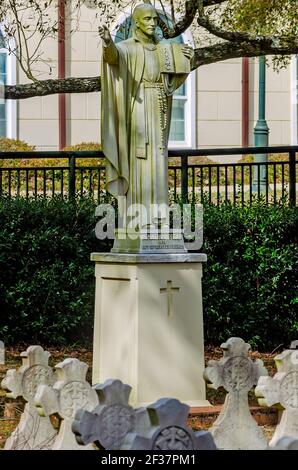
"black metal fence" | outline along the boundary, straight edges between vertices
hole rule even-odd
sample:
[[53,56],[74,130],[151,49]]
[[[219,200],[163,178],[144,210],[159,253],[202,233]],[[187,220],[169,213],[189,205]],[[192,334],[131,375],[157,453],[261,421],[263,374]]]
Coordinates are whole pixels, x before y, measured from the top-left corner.
[[[293,205],[297,205],[298,162],[295,157],[298,152],[298,146],[281,146],[277,147],[254,147],[242,148],[169,150],[169,189],[174,198],[180,197],[184,200],[200,202],[204,199],[217,203],[226,200],[243,203],[250,202],[256,197],[264,197],[267,203],[280,201],[283,197]],[[62,195],[60,196],[72,197],[88,194],[98,201],[105,195],[105,177],[104,156],[102,152],[86,151],[78,152],[0,152],[0,196],[20,196],[29,197]],[[267,162],[240,161],[234,163],[221,163],[219,159],[229,160],[229,156],[258,155],[261,154],[271,155]],[[46,159],[46,165],[34,166],[32,161],[41,160]],[[91,159],[91,164],[84,164],[85,159]],[[216,157],[216,161],[201,157]]]

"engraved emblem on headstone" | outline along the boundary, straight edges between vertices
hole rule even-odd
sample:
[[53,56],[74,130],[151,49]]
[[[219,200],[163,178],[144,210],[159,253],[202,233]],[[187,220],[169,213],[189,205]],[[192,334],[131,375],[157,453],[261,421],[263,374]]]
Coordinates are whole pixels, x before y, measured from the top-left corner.
[[52,369],[48,366],[42,365],[33,365],[26,370],[23,375],[22,380],[22,385],[25,399],[33,403],[34,399],[38,386],[42,384],[46,384],[50,383],[53,373]]
[[205,431],[193,432],[187,425],[187,421],[189,410],[188,406],[175,399],[164,398],[145,408],[141,408],[136,411],[136,425],[135,430],[127,435],[122,448],[126,450],[172,450],[176,451],[185,450],[215,450],[216,448],[212,437],[210,433]]
[[96,385],[92,388],[98,393],[99,405],[91,412],[79,410],[76,415],[72,428],[78,442],[84,444],[95,442],[101,448],[112,450],[119,450],[127,434],[133,431],[135,426],[135,410],[129,406],[128,402],[131,389],[129,385],[124,384],[119,380],[108,380],[102,385]]
[[192,450],[192,446],[193,444],[191,436],[186,430],[176,426],[173,426],[162,429],[157,435],[153,443],[153,450]]
[[204,372],[204,377],[211,387],[216,389],[223,386],[228,393],[225,400],[225,403],[217,419],[210,430],[214,438],[216,446],[220,449],[242,449],[246,450],[263,449],[267,448],[267,442],[264,435],[251,415],[248,404],[248,393],[257,382],[259,377],[268,374],[261,360],[252,361],[248,355],[250,349],[250,345],[246,343],[240,338],[230,338],[227,342],[222,344],[223,356],[219,361],[209,361],[208,366]]
[[68,358],[55,366],[58,381],[57,379],[52,389],[45,385],[40,385],[35,396],[35,405],[38,409],[40,414],[48,416],[54,414],[58,414],[61,420],[59,431],[53,446],[53,450],[91,450],[94,448],[90,445],[86,446],[79,446],[76,441],[75,437],[71,430],[71,426],[76,412],[81,409],[90,410],[94,409],[98,403],[97,395],[85,378],[89,366],[75,358]]
[[54,381],[54,374],[52,370],[48,365],[49,353],[39,346],[30,346],[26,351],[21,353],[22,361],[22,366],[17,370],[12,369],[7,371],[5,378],[2,381],[1,386],[8,391],[7,396],[13,398],[22,397],[27,401],[18,426],[6,442],[5,449],[31,450],[46,449],[51,449],[57,432],[53,428],[49,418],[39,416],[34,405],[34,396],[38,386],[44,384],[49,387]]
[[277,372],[274,377],[263,377],[259,379],[258,385],[255,390],[255,393],[258,398],[259,404],[263,406],[267,406],[280,405],[284,409],[279,423],[276,428],[273,436],[269,444],[271,446],[275,446],[278,440],[284,437],[298,439],[298,361],[295,360],[297,352],[293,347],[284,351],[275,357]]
[[292,371],[285,376],[281,383],[281,397],[280,404],[285,408],[298,408],[298,371]]
[[239,356],[235,356],[228,359],[223,366],[223,387],[229,392],[244,390],[248,391],[252,388],[253,384],[252,364],[250,359],[243,357]]
[[60,394],[60,410],[62,415],[73,420],[77,409],[84,408],[88,401],[89,393],[89,384],[85,384],[81,382],[77,381],[73,381],[68,383],[61,389]]

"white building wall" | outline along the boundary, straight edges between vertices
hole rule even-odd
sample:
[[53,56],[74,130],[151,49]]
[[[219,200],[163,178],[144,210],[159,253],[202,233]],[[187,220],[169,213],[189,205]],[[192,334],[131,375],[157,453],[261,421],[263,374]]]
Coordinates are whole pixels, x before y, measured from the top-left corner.
[[[242,139],[241,130],[242,126],[241,93],[242,66],[240,59],[221,62],[201,67],[197,71],[197,90],[193,98],[196,102],[196,114],[193,118],[196,122],[198,147],[205,148],[241,146]],[[58,150],[58,95],[32,98],[25,100],[20,100],[18,104],[18,137],[40,149]],[[66,66],[67,76],[77,77],[100,76],[101,42],[97,31],[98,25],[94,17],[94,10],[82,6],[78,31],[74,32],[66,42]],[[291,67],[278,73],[273,72],[272,68],[267,69],[267,116],[270,133],[269,144],[291,144],[291,117],[293,113],[291,109]],[[83,142],[100,142],[100,93],[89,94],[74,94],[67,96],[67,145]],[[253,130],[257,117],[258,109],[258,60],[253,58],[250,62],[250,86],[249,90],[250,106],[249,137],[250,145],[254,145]],[[52,78],[57,76],[58,43],[50,38],[45,45],[46,54],[53,69]],[[27,83],[28,80],[19,68],[18,73],[18,83]]]
[[[269,145],[291,145],[291,66],[278,72],[274,71],[271,64],[266,70],[266,118],[270,130],[269,137]],[[254,145],[254,139],[253,132],[254,126],[258,117],[258,59],[250,59],[250,120],[249,127],[250,135],[249,137],[250,145]]]
[[[81,12],[81,18],[79,24],[79,28],[71,35],[70,46],[68,50],[67,65],[69,76],[76,77],[92,77],[99,76],[101,67],[100,62],[102,52],[101,43],[98,33],[98,26],[97,22],[94,18],[95,14],[94,11],[83,6]],[[72,145],[84,142],[100,142],[100,92],[96,93],[80,94],[73,94],[69,96],[67,111],[67,143]],[[72,22],[72,28],[76,28],[76,22]]]

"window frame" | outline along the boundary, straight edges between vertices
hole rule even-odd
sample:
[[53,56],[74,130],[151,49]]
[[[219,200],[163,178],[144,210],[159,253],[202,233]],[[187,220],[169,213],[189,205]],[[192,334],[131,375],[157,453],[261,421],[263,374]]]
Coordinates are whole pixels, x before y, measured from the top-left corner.
[[[14,51],[16,47],[16,42],[12,38],[8,40],[9,44],[9,48],[0,48],[0,53],[6,54],[6,85],[16,85],[16,59],[15,55],[8,50]],[[17,139],[17,104],[16,100],[6,100],[5,104],[6,106],[6,138]],[[0,24],[0,29],[3,36],[5,39],[5,33],[2,24]]]
[[291,137],[292,145],[298,145],[298,55],[292,57],[291,64],[291,104],[292,102],[291,111]]
[[186,95],[181,96],[177,95],[173,95],[173,100],[185,100],[185,114],[184,125],[185,141],[169,141],[168,145],[169,149],[178,148],[196,148],[196,99],[191,98],[196,96],[196,71],[192,71],[187,79],[185,83],[186,89]]

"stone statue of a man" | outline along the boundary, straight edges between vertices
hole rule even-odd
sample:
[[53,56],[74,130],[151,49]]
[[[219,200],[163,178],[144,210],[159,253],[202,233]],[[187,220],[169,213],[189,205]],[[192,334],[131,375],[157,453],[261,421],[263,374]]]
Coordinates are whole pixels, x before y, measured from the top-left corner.
[[167,149],[171,114],[172,96],[175,90],[185,81],[190,70],[190,61],[194,52],[189,46],[177,45],[173,47],[168,43],[160,43],[156,35],[158,16],[155,8],[148,4],[141,4],[134,9],[133,16],[134,24],[132,37],[115,45],[107,28],[103,26],[98,30],[103,41],[102,99],[102,147],[107,160],[107,190],[116,197],[126,196],[126,205],[141,204],[147,209],[148,219],[143,221],[142,226],[154,223],[150,209],[152,204],[168,204]]

